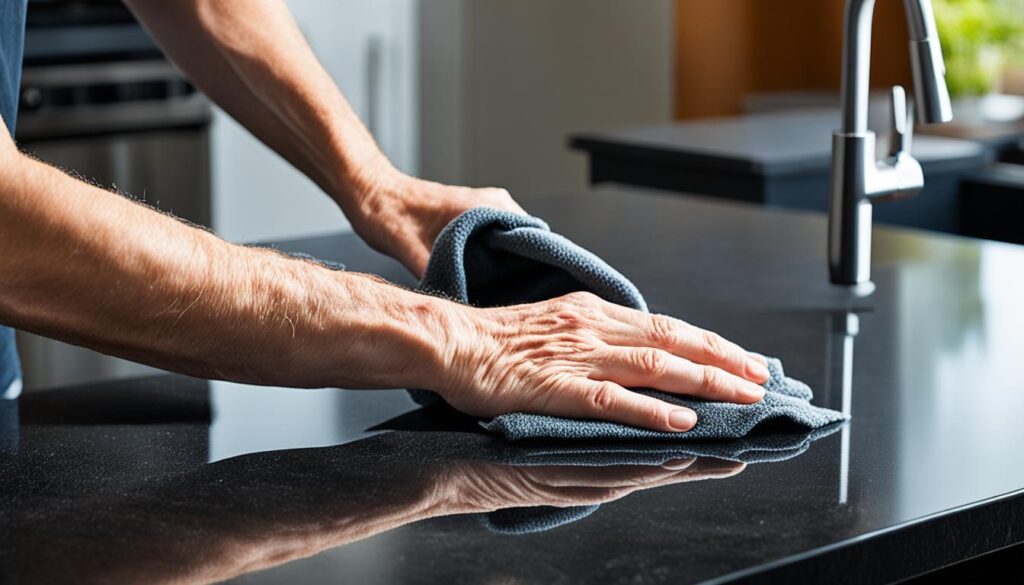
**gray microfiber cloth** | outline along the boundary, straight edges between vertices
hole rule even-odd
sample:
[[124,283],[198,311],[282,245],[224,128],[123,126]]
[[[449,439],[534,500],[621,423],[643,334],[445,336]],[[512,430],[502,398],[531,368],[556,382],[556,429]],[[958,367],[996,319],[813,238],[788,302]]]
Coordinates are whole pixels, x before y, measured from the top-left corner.
[[[608,301],[647,312],[647,306],[641,294],[631,282],[596,256],[554,232],[540,219],[487,208],[474,208],[457,217],[438,236],[419,290],[475,306],[486,307],[536,302],[577,291],[588,291]],[[783,420],[800,427],[815,428],[846,419],[842,413],[811,405],[811,388],[785,376],[780,361],[771,357],[767,362],[771,377],[765,385],[766,395],[762,401],[749,405],[705,401],[646,389],[636,389],[641,393],[693,409],[698,415],[698,425],[686,433],[657,432],[615,423],[523,413],[505,414],[481,423],[483,427],[512,441],[531,439],[612,440],[659,440],[723,439],[742,437],[762,423]],[[410,390],[412,396],[419,404],[429,404],[440,399],[436,394],[421,390]]]

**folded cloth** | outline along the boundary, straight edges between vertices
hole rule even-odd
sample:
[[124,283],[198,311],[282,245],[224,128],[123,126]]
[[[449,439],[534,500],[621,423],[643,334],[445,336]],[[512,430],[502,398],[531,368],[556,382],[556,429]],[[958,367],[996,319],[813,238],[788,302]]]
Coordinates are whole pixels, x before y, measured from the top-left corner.
[[[647,312],[646,303],[637,288],[626,278],[595,255],[552,231],[543,220],[488,208],[474,208],[457,217],[438,236],[419,290],[468,304],[485,307],[535,302],[577,291],[588,291],[608,301]],[[720,439],[742,437],[764,422],[782,420],[801,427],[814,428],[845,419],[841,413],[811,405],[811,388],[785,376],[779,359],[767,359],[771,377],[765,385],[766,397],[756,404],[746,405],[698,400],[646,389],[638,392],[693,409],[698,415],[698,425],[686,433],[659,432],[608,422],[523,413],[506,414],[481,423],[484,428],[514,441],[529,439],[569,439],[582,440],[617,439]],[[411,389],[412,398],[422,405],[439,400],[435,393]]]
[[419,290],[473,305],[484,307],[520,304],[545,300],[577,291],[589,291],[611,302],[646,311],[648,307],[638,289],[627,279],[595,255],[552,231],[545,222],[537,218],[482,207],[468,210],[452,221],[437,237]]

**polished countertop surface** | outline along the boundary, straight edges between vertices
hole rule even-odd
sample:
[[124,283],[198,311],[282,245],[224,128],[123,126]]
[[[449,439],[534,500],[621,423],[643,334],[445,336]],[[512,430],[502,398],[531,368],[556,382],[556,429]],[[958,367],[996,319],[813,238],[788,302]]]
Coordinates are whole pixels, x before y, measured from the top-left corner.
[[[781,457],[751,458],[746,466],[702,453],[758,452],[761,435],[745,445],[703,445],[688,454],[671,445],[595,445],[582,450],[556,444],[507,445],[444,410],[418,410],[402,391],[265,389],[169,376],[36,392],[0,406],[0,582],[202,582],[235,579],[241,583],[349,582],[360,583],[654,583],[756,581],[876,582],[900,579],[1024,541],[1024,425],[1019,421],[1024,408],[1024,248],[896,229],[875,229],[875,295],[854,299],[827,285],[824,216],[629,190],[521,197],[525,207],[617,267],[642,289],[652,308],[715,330],[751,349],[781,357],[789,374],[811,384],[818,404],[849,411],[851,421],[812,442],[795,435]],[[411,284],[398,265],[369,251],[350,234],[279,245]],[[783,436],[781,429],[767,429],[762,438]]]

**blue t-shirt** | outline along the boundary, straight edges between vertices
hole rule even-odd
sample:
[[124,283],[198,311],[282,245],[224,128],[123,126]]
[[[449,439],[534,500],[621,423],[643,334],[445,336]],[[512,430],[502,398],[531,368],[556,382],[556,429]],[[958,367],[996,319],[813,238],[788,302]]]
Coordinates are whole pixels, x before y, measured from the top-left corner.
[[[23,51],[25,19],[27,0],[0,0],[0,115],[13,136],[18,103]],[[14,330],[0,325],[0,399],[15,397],[21,390],[21,371],[14,340]]]

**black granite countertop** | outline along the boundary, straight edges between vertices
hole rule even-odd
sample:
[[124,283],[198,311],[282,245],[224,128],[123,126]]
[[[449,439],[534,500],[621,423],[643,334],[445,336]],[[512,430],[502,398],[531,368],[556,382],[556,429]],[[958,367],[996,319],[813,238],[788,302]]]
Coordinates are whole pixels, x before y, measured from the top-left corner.
[[[241,583],[492,583],[889,582],[1024,541],[1024,462],[1019,455],[1024,407],[1024,248],[895,229],[876,229],[875,295],[851,301],[826,284],[824,216],[650,193],[599,191],[521,198],[527,208],[602,256],[636,282],[653,308],[716,330],[749,348],[782,357],[788,373],[812,385],[817,403],[850,411],[851,422],[810,444],[794,434],[776,462],[737,463],[705,456],[680,456],[663,445],[593,446],[588,453],[566,453],[564,445],[508,445],[479,432],[472,422],[439,410],[418,412],[402,391],[265,389],[170,376],[29,393],[0,411],[0,582],[202,582],[235,579]],[[282,250],[301,251],[410,283],[396,264],[369,251],[349,234],[281,244]],[[758,450],[758,436],[749,445],[701,447],[721,452]],[[542,505],[570,507],[561,514]]]

